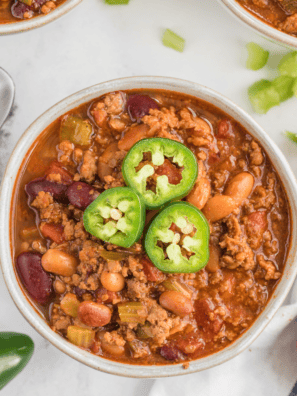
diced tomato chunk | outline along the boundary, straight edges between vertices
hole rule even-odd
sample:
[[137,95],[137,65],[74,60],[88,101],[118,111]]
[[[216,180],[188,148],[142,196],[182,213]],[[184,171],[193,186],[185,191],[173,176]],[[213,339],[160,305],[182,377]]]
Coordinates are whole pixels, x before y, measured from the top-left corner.
[[182,352],[187,355],[191,355],[195,353],[199,350],[203,350],[205,346],[205,343],[203,339],[195,332],[190,332],[190,333],[183,335],[182,335],[175,340],[173,341],[174,347],[175,346]]
[[165,175],[168,177],[168,182],[171,184],[175,185],[179,184],[182,178],[182,175],[180,170],[175,166],[167,159],[165,159],[164,163],[156,168],[155,172],[158,176]]
[[208,164],[211,165],[216,163],[220,161],[220,153],[218,152],[219,153],[210,152],[208,158]]
[[165,278],[165,277],[164,273],[154,266],[152,262],[146,257],[142,257],[141,261],[142,267],[143,265],[143,270],[146,276],[148,281],[155,282],[162,282]]
[[268,224],[266,211],[257,211],[248,215],[248,223],[247,223],[249,230],[249,232],[253,232],[263,234],[267,228]]
[[118,298],[118,294],[116,292],[112,292],[105,289],[106,288],[102,288],[97,291],[97,303],[101,303],[99,304],[106,303],[112,303],[113,300]]
[[60,175],[61,177],[61,183],[67,185],[68,185],[72,184],[73,180],[73,178],[71,174],[65,169],[62,166],[58,161],[53,161],[46,172],[46,178],[47,180],[51,180],[49,176],[50,175],[54,174],[55,175]]
[[218,131],[216,137],[219,139],[230,139],[234,137],[234,134],[232,122],[226,119],[224,119],[220,121],[218,125]]
[[213,336],[219,332],[222,326],[223,321],[219,315],[214,313],[215,307],[211,299],[205,298],[207,299],[196,300],[195,305],[195,317],[198,327],[202,329],[202,330],[208,338],[213,338]]
[[45,223],[41,223],[40,229],[42,234],[45,238],[49,238],[54,242],[58,244],[59,244],[65,241],[64,228],[62,225],[57,224]]

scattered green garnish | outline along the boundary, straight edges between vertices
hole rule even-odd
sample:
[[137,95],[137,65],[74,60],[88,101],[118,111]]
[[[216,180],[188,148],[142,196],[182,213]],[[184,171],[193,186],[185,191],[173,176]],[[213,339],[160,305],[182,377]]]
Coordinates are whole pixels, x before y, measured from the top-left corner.
[[260,46],[253,42],[251,42],[246,45],[248,52],[248,58],[246,63],[246,67],[249,69],[254,70],[258,70],[264,67],[266,64],[268,60],[269,56],[269,52],[265,50]]
[[281,102],[285,101],[293,96],[293,86],[295,79],[291,77],[282,75],[276,78],[272,81],[272,86],[275,88],[279,95],[280,99]]
[[111,5],[124,5],[129,3],[129,0],[105,0],[105,3]]
[[248,90],[249,99],[255,112],[261,114],[265,114],[271,108],[280,104],[280,96],[276,89],[272,84],[273,83],[267,80],[263,79],[253,84]]
[[166,30],[164,33],[162,40],[163,45],[171,48],[177,51],[182,52],[183,52],[185,45],[185,40],[169,29],[166,29]]
[[289,53],[282,58],[278,66],[278,69],[281,75],[285,75],[293,77],[297,77],[297,52],[295,51]]
[[297,134],[289,131],[286,131],[285,134],[287,137],[295,143],[297,144]]

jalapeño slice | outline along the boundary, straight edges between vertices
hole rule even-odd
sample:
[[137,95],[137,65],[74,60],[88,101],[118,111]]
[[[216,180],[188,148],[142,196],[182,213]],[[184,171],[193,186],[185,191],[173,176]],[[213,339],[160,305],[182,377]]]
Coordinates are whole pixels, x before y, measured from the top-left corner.
[[118,187],[106,190],[95,199],[85,210],[83,218],[85,228],[89,233],[106,242],[119,246],[128,248],[138,241],[143,231],[145,219],[145,206],[137,192],[128,187]]
[[145,249],[150,259],[157,268],[164,272],[171,273],[193,273],[198,271],[205,267],[209,259],[209,235],[210,233],[208,223],[204,216],[197,208],[190,204],[185,202],[176,202],[168,205],[154,218],[147,231],[145,238]]
[[152,138],[139,141],[130,149],[123,162],[122,171],[126,184],[135,189],[140,193],[147,207],[151,209],[160,207],[169,201],[179,198],[183,198],[192,188],[196,180],[198,171],[198,164],[195,156],[187,147],[180,143],[170,139],[160,138]]

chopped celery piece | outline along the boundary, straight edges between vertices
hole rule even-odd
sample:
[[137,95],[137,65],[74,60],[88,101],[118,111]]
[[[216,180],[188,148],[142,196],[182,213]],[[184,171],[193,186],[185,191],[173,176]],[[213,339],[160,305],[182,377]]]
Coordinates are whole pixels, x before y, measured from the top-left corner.
[[39,237],[40,235],[38,230],[37,227],[33,226],[34,227],[30,227],[22,229],[20,233],[22,238],[27,240]]
[[31,6],[33,2],[33,0],[18,0],[21,2],[29,6]]
[[75,144],[82,146],[88,146],[91,144],[92,126],[88,121],[85,121],[79,117],[70,115],[62,120],[60,130],[60,141],[68,140]]
[[101,250],[100,252],[100,256],[104,258],[105,260],[118,261],[124,260],[125,258],[129,257],[130,254],[126,252],[117,251],[113,251]]
[[296,134],[292,132],[286,131],[285,134],[287,137],[295,143],[297,143],[297,134]]
[[246,63],[246,67],[249,69],[254,70],[258,70],[264,67],[266,64],[268,60],[269,56],[269,52],[265,50],[260,46],[253,42],[251,42],[246,45],[248,52],[248,58]]
[[180,292],[186,296],[186,297],[191,299],[192,295],[192,292],[189,287],[186,286],[186,285],[179,281],[175,279],[170,279],[165,281],[161,284],[165,287],[166,290],[171,290]]
[[127,303],[122,303],[118,304],[118,310],[121,322],[132,323],[144,323],[147,315],[147,312],[145,306],[140,302],[125,302]]
[[166,29],[166,30],[164,33],[162,40],[163,45],[164,45],[173,49],[180,52],[183,52],[185,44],[185,40],[169,29]]
[[69,326],[67,329],[67,338],[68,338],[70,342],[79,347],[86,348],[90,348],[92,345],[95,339],[95,331],[85,328],[77,326]]
[[282,58],[278,66],[279,71],[281,75],[285,75],[293,77],[297,77],[297,51],[295,51],[289,53]]
[[297,98],[297,77],[296,80],[295,78],[292,86],[292,90],[294,96],[295,95]]
[[297,12],[297,0],[278,0],[277,2],[284,11],[288,14],[292,14]]
[[62,310],[68,315],[73,317],[77,317],[78,312],[78,308],[80,303],[75,294],[71,293],[67,293],[63,298],[60,304]]
[[272,82],[273,87],[275,88],[279,95],[280,99],[281,103],[282,102],[292,97],[294,93],[293,94],[293,90],[294,78],[287,76],[283,75],[274,79]]
[[117,5],[128,4],[129,2],[129,0],[105,0],[105,3],[111,5]]
[[265,114],[271,107],[276,106],[280,104],[280,97],[276,89],[270,81],[263,79],[253,84],[248,90],[249,99],[255,112],[261,114]]

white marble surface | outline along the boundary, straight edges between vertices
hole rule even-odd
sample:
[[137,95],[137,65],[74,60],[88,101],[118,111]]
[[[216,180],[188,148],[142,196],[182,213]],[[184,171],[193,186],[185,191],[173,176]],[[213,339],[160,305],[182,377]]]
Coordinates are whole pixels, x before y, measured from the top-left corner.
[[[0,37],[0,66],[7,70],[15,81],[16,95],[12,113],[0,132],[0,171],[2,176],[9,155],[20,136],[29,124],[45,110],[63,98],[81,89],[99,82],[120,77],[138,75],[159,75],[179,77],[201,83],[226,95],[250,113],[252,113],[246,94],[247,87],[256,80],[262,78],[271,78],[276,74],[273,69],[286,49],[263,39],[235,20],[220,7],[215,0],[130,0],[129,6],[106,6],[102,0],[86,0],[66,16],[40,29],[17,35]],[[57,393],[67,396],[101,394],[105,396],[136,396],[147,393],[142,390],[149,386],[151,381],[115,377],[95,371],[78,363],[60,352],[34,331],[18,311],[8,293],[0,274],[0,329],[27,333],[33,338],[36,346],[35,354],[26,369],[0,393],[5,396],[29,395],[34,396],[51,396]],[[264,116],[252,115],[281,147],[297,176],[297,146],[287,141],[281,132],[288,130],[297,131],[296,119],[297,99],[292,99]],[[250,41],[256,41],[271,50],[272,55],[268,66],[258,72],[249,71],[244,67],[245,53],[245,44]],[[160,38],[164,28],[170,28],[186,38],[186,51],[182,54],[162,46]]]

